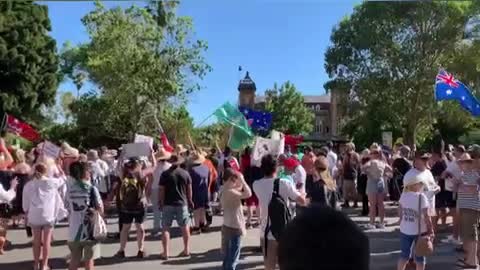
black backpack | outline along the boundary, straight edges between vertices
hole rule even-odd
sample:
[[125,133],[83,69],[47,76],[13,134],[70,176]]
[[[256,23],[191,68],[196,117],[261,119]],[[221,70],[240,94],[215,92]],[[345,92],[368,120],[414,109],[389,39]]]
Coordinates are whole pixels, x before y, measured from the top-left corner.
[[120,188],[120,198],[121,208],[124,210],[138,210],[142,208],[143,187],[143,183],[135,177],[131,178],[126,177],[122,180]]
[[269,202],[268,209],[268,216],[267,221],[264,238],[265,240],[265,256],[267,252],[268,234],[270,231],[274,238],[279,241],[283,232],[288,224],[292,218],[287,202],[280,196],[279,191],[280,179],[278,178],[274,180],[274,184],[271,201]]

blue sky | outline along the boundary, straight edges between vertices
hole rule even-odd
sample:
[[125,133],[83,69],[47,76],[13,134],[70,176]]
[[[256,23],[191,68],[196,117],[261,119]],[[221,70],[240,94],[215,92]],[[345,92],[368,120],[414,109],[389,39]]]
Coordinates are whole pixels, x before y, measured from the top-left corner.
[[[324,94],[323,85],[328,78],[324,70],[324,53],[329,44],[331,30],[343,17],[351,13],[357,1],[349,0],[239,0],[232,1],[207,0],[182,0],[179,10],[180,15],[187,15],[193,18],[196,37],[207,41],[210,47],[204,56],[213,69],[200,83],[204,89],[191,95],[188,107],[197,124],[225,101],[236,102],[238,95],[237,87],[239,78],[238,65],[243,66],[243,72],[248,70],[257,87],[257,94],[262,94],[276,82],[281,83],[288,80],[294,83],[302,93],[311,95]],[[66,40],[75,44],[86,41],[88,37],[80,19],[94,7],[92,2],[74,2],[47,2],[52,26],[51,34],[57,41],[58,49]],[[128,6],[132,2],[120,1],[107,1],[107,7],[118,6]],[[60,84],[59,91],[70,91],[76,89],[70,82]],[[138,1],[136,5],[144,6],[144,2]]]

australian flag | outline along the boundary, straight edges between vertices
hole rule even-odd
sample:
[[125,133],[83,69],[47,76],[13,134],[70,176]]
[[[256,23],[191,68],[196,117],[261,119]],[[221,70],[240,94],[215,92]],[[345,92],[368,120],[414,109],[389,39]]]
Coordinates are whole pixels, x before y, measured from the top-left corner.
[[245,117],[247,119],[248,123],[253,130],[258,132],[259,131],[267,131],[270,129],[272,122],[272,114],[268,112],[262,111],[258,111],[254,110],[244,107],[240,106],[239,109]]
[[448,100],[454,100],[458,101],[463,108],[468,111],[474,116],[480,116],[480,103],[467,87],[461,82],[454,78],[454,76],[444,70],[441,70],[436,77],[435,88],[435,97],[437,101]]

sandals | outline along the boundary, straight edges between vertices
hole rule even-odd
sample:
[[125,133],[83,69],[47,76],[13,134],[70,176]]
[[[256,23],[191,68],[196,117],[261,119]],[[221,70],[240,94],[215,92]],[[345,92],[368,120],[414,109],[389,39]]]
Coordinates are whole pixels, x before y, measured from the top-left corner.
[[460,259],[457,262],[456,266],[462,269],[476,269],[474,270],[478,269],[478,266],[476,265],[470,265],[466,263],[466,262]]
[[167,256],[164,254],[160,254],[160,259],[166,261],[168,260],[168,256]]
[[188,253],[186,253],[183,251],[176,257],[181,258],[186,258],[190,257],[190,254]]

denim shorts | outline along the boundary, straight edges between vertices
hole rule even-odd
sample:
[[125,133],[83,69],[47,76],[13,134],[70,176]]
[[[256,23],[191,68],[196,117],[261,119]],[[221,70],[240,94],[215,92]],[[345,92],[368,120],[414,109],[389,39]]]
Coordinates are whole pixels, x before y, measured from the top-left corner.
[[[401,233],[400,234],[400,241],[401,249],[400,258],[405,260],[409,260],[412,256],[412,255],[417,237],[417,235],[408,235]],[[426,260],[426,258],[422,256],[415,256],[414,258],[415,262],[419,263],[424,264]]]
[[164,206],[162,210],[162,224],[164,228],[168,228],[172,226],[173,220],[177,220],[176,221],[179,227],[183,227],[189,224],[190,218],[190,214],[187,206]]

